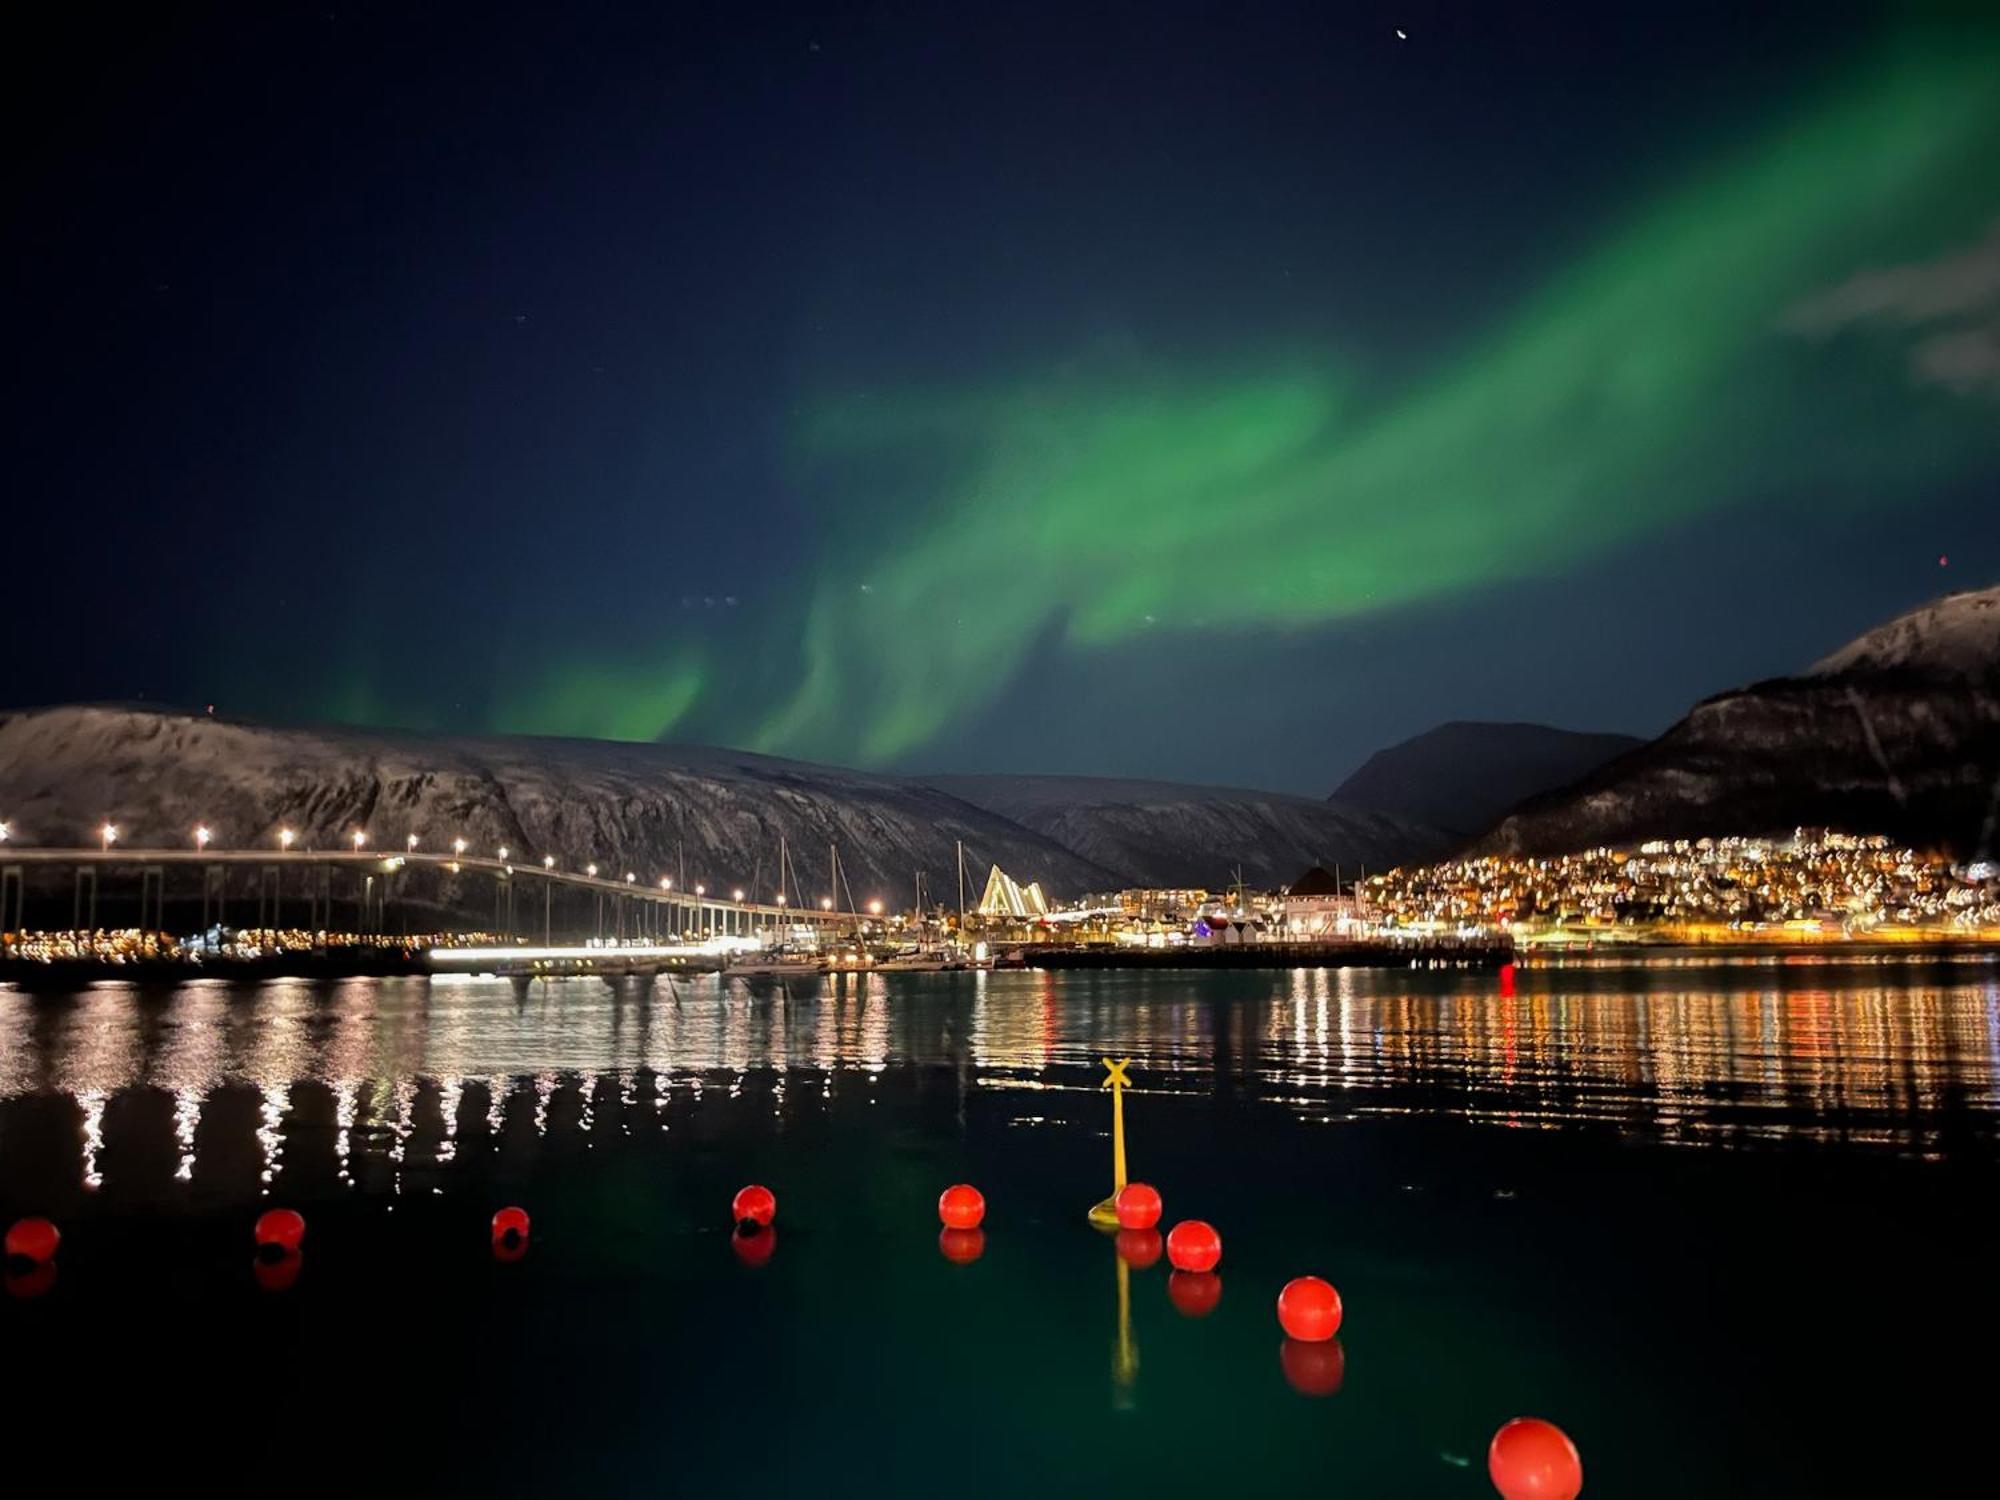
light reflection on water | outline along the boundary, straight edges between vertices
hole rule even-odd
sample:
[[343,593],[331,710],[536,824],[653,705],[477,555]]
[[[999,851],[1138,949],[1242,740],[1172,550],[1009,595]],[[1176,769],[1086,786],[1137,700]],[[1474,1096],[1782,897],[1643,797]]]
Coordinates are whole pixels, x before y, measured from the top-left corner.
[[504,982],[278,981],[248,987],[207,980],[159,991],[108,982],[67,997],[0,988],[0,1142],[65,1100],[73,1112],[77,1185],[92,1192],[105,1182],[106,1115],[156,1095],[171,1181],[195,1186],[205,1138],[237,1118],[217,1102],[247,1089],[256,1192],[267,1193],[290,1165],[289,1121],[324,1124],[332,1180],[397,1192],[451,1164],[467,1129],[498,1139],[516,1118],[535,1141],[559,1128],[589,1147],[600,1128],[630,1135],[635,1119],[667,1123],[671,1099],[695,1109],[707,1088],[778,1117],[875,1087],[887,1071],[951,1068],[960,1086],[1014,1092],[1019,1125],[1050,1117],[1048,1090],[1095,1090],[1101,1055],[1133,1056],[1140,1088],[1264,1101],[1314,1121],[1426,1113],[1515,1128],[1609,1127],[1657,1140],[1723,1146],[1795,1139],[1880,1147],[1923,1156],[1992,1151],[2000,1110],[2000,980],[1992,966],[1710,966],[1524,970],[1511,987],[1484,973],[1371,971],[850,976],[783,988],[704,981],[621,992],[591,980],[536,987],[521,998]]

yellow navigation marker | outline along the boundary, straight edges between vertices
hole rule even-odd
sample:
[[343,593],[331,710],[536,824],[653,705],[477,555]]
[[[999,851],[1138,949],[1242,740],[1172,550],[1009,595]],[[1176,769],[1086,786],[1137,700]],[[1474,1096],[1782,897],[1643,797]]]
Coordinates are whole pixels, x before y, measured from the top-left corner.
[[1114,1060],[1108,1057],[1100,1059],[1108,1074],[1099,1086],[1111,1088],[1113,1092],[1113,1194],[1091,1207],[1088,1217],[1091,1223],[1101,1229],[1115,1230],[1119,1227],[1116,1209],[1116,1195],[1127,1183],[1127,1174],[1122,1105],[1123,1090],[1132,1085],[1127,1071],[1131,1063],[1129,1058]]

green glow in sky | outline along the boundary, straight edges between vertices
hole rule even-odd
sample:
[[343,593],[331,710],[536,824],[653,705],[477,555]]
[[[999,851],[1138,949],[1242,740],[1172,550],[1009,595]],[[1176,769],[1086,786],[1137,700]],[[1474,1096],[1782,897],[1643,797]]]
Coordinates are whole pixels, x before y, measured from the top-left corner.
[[[997,694],[1049,632],[1075,652],[1160,633],[1305,627],[1566,567],[1678,520],[1815,486],[1924,481],[1992,443],[1990,412],[1912,386],[1892,352],[1865,353],[1860,385],[1827,376],[1834,355],[1783,330],[1786,309],[1882,256],[1930,254],[1994,209],[1957,191],[2000,146],[2000,96],[1991,57],[1916,60],[1838,94],[1663,198],[1418,384],[1374,391],[1360,370],[1293,356],[1263,369],[1101,369],[952,390],[828,397],[811,409],[797,437],[801,470],[835,493],[889,497],[843,507],[806,615],[798,686],[748,737],[761,748],[879,764],[910,755]],[[1477,256],[1477,225],[1460,250]]]

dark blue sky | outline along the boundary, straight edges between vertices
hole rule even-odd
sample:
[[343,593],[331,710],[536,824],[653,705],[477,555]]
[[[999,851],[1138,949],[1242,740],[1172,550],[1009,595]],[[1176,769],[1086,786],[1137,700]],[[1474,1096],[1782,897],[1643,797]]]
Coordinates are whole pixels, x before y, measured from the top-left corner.
[[718,741],[905,767],[1152,774],[1323,791],[1375,747],[1453,716],[1654,731],[1703,693],[1798,666],[1882,616],[1934,593],[2000,579],[2000,376],[1980,361],[2000,314],[1979,288],[2000,207],[2000,114],[1969,81],[1996,43],[1991,27],[1864,6],[1115,5],[520,8],[334,5],[131,18],[114,9],[29,20],[18,41],[10,287],[20,389],[7,407],[14,702],[145,697],[258,716]]

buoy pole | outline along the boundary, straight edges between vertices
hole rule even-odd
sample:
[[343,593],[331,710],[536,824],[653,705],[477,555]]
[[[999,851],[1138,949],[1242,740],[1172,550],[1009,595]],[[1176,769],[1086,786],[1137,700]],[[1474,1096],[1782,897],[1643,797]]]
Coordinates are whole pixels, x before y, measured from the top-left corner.
[[1131,1084],[1128,1074],[1131,1058],[1115,1060],[1107,1057],[1100,1059],[1108,1074],[1099,1086],[1111,1088],[1113,1099],[1113,1186],[1111,1195],[1094,1205],[1089,1213],[1089,1220],[1099,1228],[1113,1230],[1118,1227],[1116,1196],[1127,1183],[1127,1168],[1122,1106],[1122,1093]]
[[1114,1257],[1116,1263],[1118,1328],[1113,1350],[1112,1372],[1115,1385],[1127,1397],[1136,1380],[1139,1362],[1131,1321],[1130,1272],[1127,1262],[1121,1257]]

